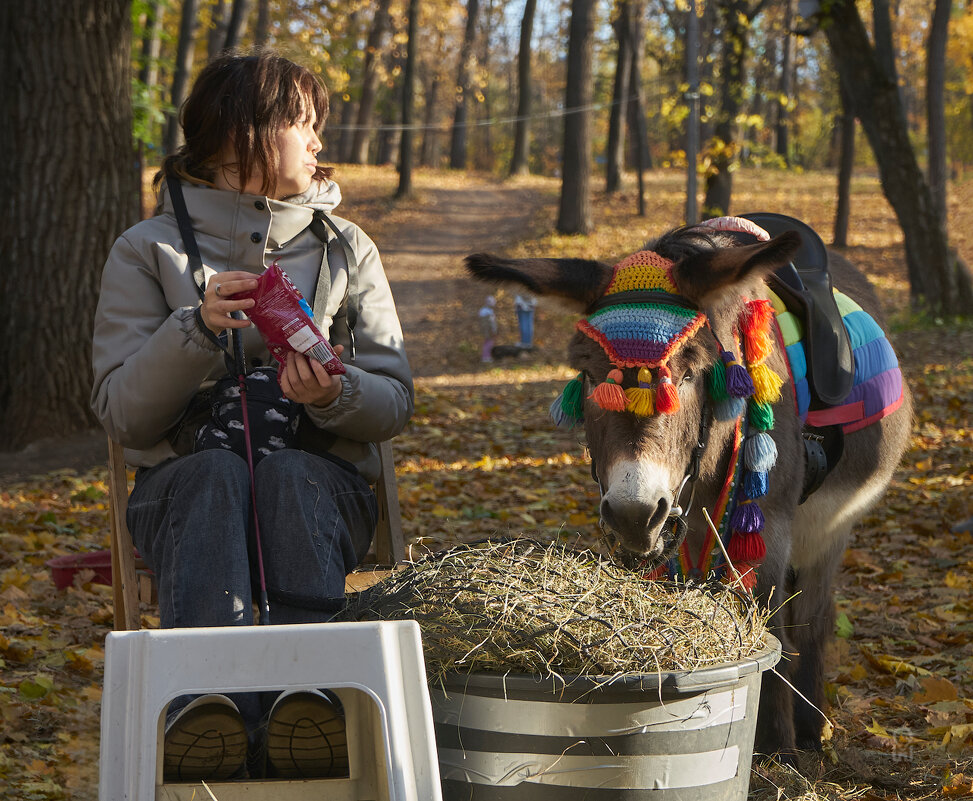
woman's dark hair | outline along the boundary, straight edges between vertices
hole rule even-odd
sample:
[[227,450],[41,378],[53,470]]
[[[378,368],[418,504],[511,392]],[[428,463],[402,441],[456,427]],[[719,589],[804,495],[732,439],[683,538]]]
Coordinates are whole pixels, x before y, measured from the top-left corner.
[[[229,53],[219,56],[202,70],[180,112],[180,123],[185,136],[185,144],[176,152],[166,157],[154,180],[156,188],[169,175],[213,184],[221,156],[229,146],[235,153],[236,181],[244,188],[255,173],[263,176],[261,193],[273,196],[276,190],[279,161],[276,139],[280,130],[306,119],[313,107],[318,132],[322,129],[329,112],[329,100],[326,88],[310,71],[269,50],[258,50],[251,53]],[[314,179],[327,179],[333,174],[333,168],[318,165]]]

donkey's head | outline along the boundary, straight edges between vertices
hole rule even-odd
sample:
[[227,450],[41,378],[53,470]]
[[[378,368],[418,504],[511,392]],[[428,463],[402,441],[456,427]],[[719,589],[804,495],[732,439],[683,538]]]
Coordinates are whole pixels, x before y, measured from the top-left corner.
[[787,233],[765,242],[721,231],[721,222],[672,231],[616,265],[580,259],[506,259],[478,253],[466,258],[467,270],[479,280],[521,284],[536,294],[557,297],[584,313],[569,347],[569,363],[580,372],[551,409],[558,422],[583,420],[595,476],[603,492],[599,511],[604,525],[627,551],[655,560],[666,558],[677,545],[680,492],[697,465],[711,414],[707,378],[712,366],[721,359],[735,366],[735,328],[751,292],[765,275],[789,261],[801,243],[797,234]]

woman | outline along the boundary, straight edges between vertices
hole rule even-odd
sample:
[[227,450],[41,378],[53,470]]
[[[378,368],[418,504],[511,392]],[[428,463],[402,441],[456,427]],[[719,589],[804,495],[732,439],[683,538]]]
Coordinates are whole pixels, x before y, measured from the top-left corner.
[[[252,599],[258,582],[248,466],[240,454],[217,448],[196,451],[176,434],[196,427],[185,415],[202,390],[227,373],[219,337],[226,329],[241,336],[249,365],[272,364],[266,346],[244,315],[255,301],[232,297],[256,286],[256,276],[275,260],[315,309],[316,323],[345,361],[346,375],[330,376],[318,362],[292,352],[278,373],[282,395],[304,408],[300,427],[316,445],[272,451],[257,463],[252,487],[272,623],[322,622],[331,619],[343,604],[344,578],[368,551],[378,513],[370,484],[378,475],[377,443],[399,434],[413,413],[413,389],[399,322],[376,246],[355,224],[332,217],[341,236],[319,222],[341,199],[330,169],[316,163],[329,100],[325,89],[309,71],[269,51],[247,55],[223,55],[202,70],[180,114],[186,145],[166,159],[157,178],[159,212],[119,236],[105,266],[94,330],[92,406],[108,432],[126,447],[126,460],[139,468],[126,517],[136,545],[158,578],[160,619],[162,627],[253,625]],[[269,774],[287,778],[327,774],[332,757],[326,737],[303,737],[296,721],[343,729],[331,699],[320,693],[278,698],[264,732],[259,701],[254,695],[181,699],[169,706],[166,734],[166,773],[181,780],[241,776],[247,749],[264,733]],[[196,281],[175,215],[181,194],[202,263]]]

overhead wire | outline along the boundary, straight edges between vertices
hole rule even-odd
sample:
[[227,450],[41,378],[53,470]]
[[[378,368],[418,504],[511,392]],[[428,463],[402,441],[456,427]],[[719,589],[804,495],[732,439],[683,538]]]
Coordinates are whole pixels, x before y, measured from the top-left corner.
[[[469,128],[488,127],[498,125],[507,125],[519,122],[561,118],[574,114],[605,109],[637,98],[634,93],[625,98],[601,103],[594,103],[576,107],[551,109],[542,113],[455,123],[450,121],[431,125],[419,124],[407,125],[392,123],[366,126],[356,125],[328,124],[326,128],[330,131],[378,131],[389,132],[437,130],[442,131],[450,130],[454,127]],[[663,83],[661,77],[645,82],[646,86]]]

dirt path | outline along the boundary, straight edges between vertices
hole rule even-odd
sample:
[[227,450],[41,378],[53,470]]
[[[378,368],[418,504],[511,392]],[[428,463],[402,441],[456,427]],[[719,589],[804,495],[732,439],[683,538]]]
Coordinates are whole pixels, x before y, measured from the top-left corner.
[[[477,343],[476,313],[488,290],[466,279],[462,264],[463,256],[478,250],[499,250],[525,236],[542,200],[526,189],[485,182],[472,191],[446,188],[425,189],[421,206],[410,222],[385,227],[376,239],[392,287],[406,339],[411,364],[417,377],[468,369],[477,361],[470,349]],[[97,429],[67,437],[45,438],[16,453],[0,453],[0,485],[60,469],[84,470],[107,462],[107,447],[104,432]],[[469,328],[468,346],[458,346],[455,333]]]
[[428,376],[468,369],[475,363],[478,334],[476,314],[490,288],[473,283],[465,274],[462,260],[469,253],[486,250],[501,250],[525,236],[542,200],[527,190],[485,183],[474,191],[451,189],[437,189],[426,192],[428,202],[418,225],[402,225],[383,233],[378,243],[392,288],[406,340],[411,365],[416,376]]

